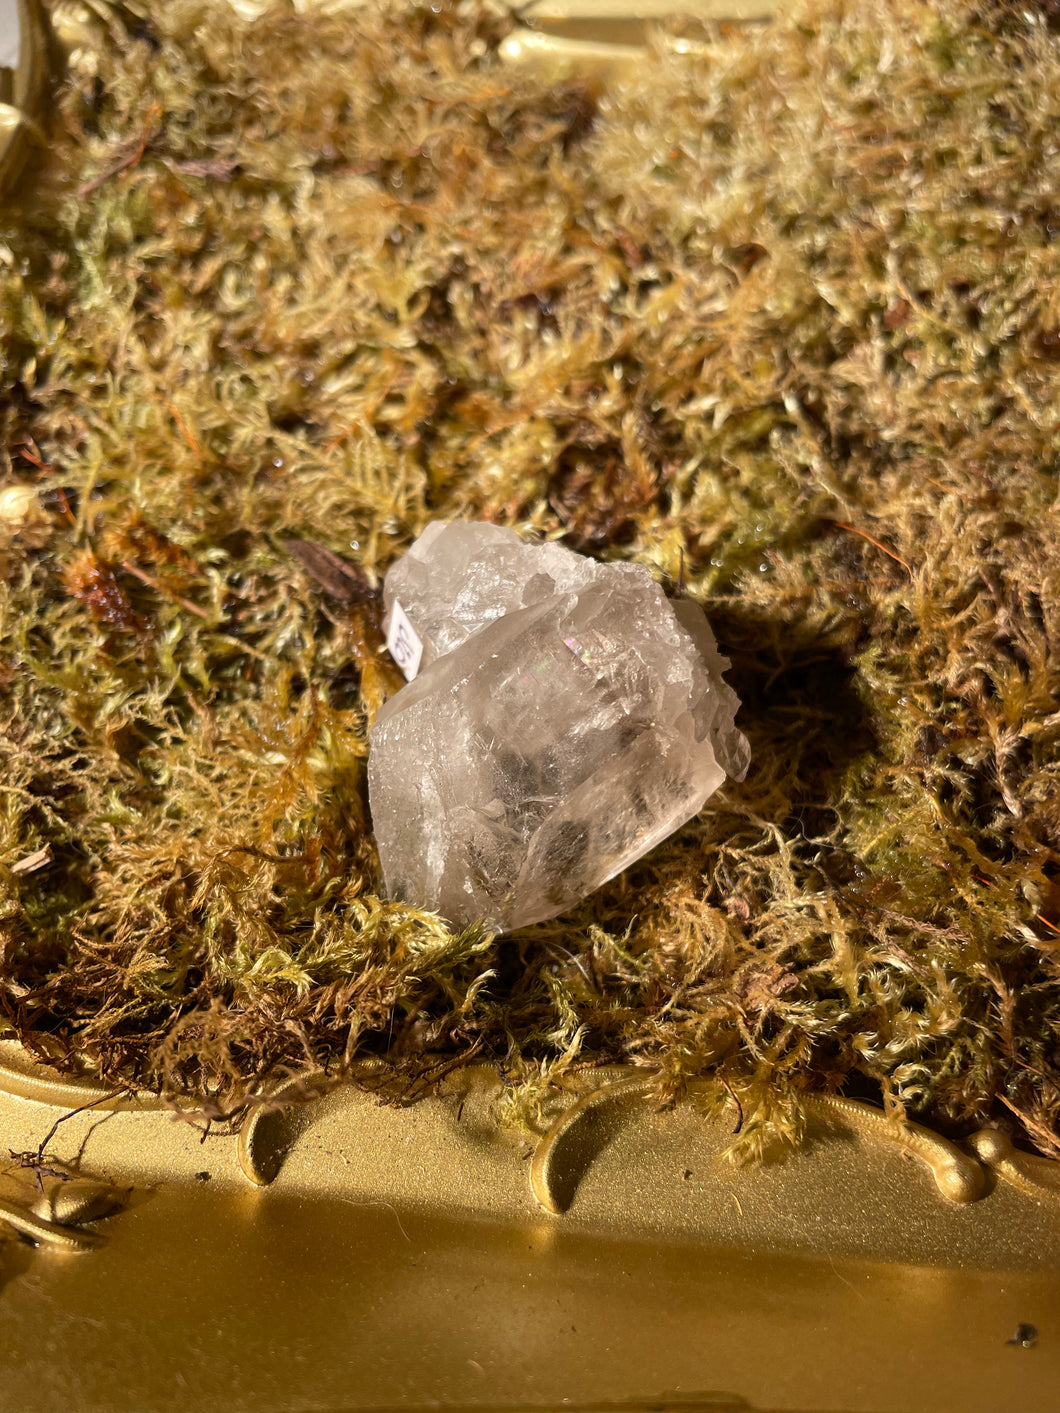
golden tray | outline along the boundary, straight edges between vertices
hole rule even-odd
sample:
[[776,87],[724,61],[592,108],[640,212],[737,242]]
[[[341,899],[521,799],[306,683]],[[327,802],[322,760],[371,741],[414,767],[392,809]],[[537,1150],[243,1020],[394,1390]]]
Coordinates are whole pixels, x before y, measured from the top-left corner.
[[[358,1085],[322,1089],[313,1103],[257,1107],[234,1136],[144,1096],[116,1095],[36,1065],[15,1042],[0,1045],[0,1413],[170,1413],[351,1413],[355,1410],[801,1410],[806,1413],[1051,1413],[1060,1403],[1060,1170],[986,1130],[961,1148],[850,1101],[810,1101],[805,1144],[782,1162],[739,1168],[727,1159],[733,1119],[709,1117],[695,1088],[673,1108],[656,1112],[633,1071],[583,1074],[539,1139],[499,1122],[505,1082],[485,1067],[455,1072],[415,1106],[376,1093],[369,1069]],[[608,69],[635,61],[646,18],[670,11],[670,0],[558,0],[527,7],[506,51],[510,62]],[[0,117],[0,188],[14,178],[44,85],[43,39],[26,0],[19,0],[29,42]],[[696,8],[745,22],[769,13],[769,0],[731,0]]]
[[[312,1103],[253,1110],[238,1137],[213,1133],[192,1115],[56,1078],[6,1041],[0,1067],[0,1216],[25,1239],[0,1246],[4,1314],[0,1410],[72,1409],[102,1413],[408,1409],[842,1410],[846,1413],[1052,1413],[1060,1390],[1060,1179],[1049,1161],[1016,1154],[990,1133],[968,1152],[848,1101],[813,1103],[804,1147],[783,1162],[745,1169],[727,1160],[732,1120],[707,1119],[694,1092],[672,1109],[655,1112],[635,1075],[591,1072],[542,1143],[496,1122],[504,1082],[489,1068],[459,1070],[413,1106],[380,1100],[367,1070],[361,1085],[329,1089]],[[115,1214],[89,1224],[102,1194]]]

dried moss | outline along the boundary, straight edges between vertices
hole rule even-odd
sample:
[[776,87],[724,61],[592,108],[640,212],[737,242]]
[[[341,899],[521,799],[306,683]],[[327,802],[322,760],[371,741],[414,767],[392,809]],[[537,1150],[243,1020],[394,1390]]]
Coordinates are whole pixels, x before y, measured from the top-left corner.
[[[1033,14],[965,4],[825,0],[760,31],[702,31],[692,54],[659,43],[632,81],[607,93],[512,73],[496,57],[508,20],[474,5],[371,4],[346,17],[276,10],[249,27],[214,6],[171,0],[73,72],[58,109],[55,164],[30,215],[8,216],[0,269],[0,691],[0,1004],[11,1028],[39,1053],[229,1105],[274,1075],[382,1052],[411,1080],[443,1057],[491,1060],[529,1101],[573,1065],[628,1060],[660,1069],[662,1090],[713,1072],[742,1097],[752,1147],[793,1129],[805,1087],[883,1094],[948,1129],[1007,1118],[1044,1151],[1060,1152],[1060,881],[1058,413],[1060,406],[1060,43]],[[381,898],[363,786],[368,721],[396,682],[380,646],[376,604],[330,599],[286,541],[323,546],[375,579],[431,517],[483,516],[685,576],[731,655],[755,756],[749,779],[570,916],[498,942]]]

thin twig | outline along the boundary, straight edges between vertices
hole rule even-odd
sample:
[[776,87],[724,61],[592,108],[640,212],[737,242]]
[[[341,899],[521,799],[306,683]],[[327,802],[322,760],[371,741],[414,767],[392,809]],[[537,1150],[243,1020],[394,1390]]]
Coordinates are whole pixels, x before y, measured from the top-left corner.
[[167,399],[164,404],[178,426],[189,446],[200,460],[204,459],[201,446],[189,428],[187,423],[177,407],[173,402]]
[[835,525],[859,536],[875,546],[905,569],[911,580],[913,576],[913,571],[908,562],[875,537],[860,529],[847,523],[834,520]]
[[149,111],[144,130],[135,144],[96,176],[78,188],[76,195],[79,200],[91,194],[111,178],[138,165],[142,159],[148,145],[157,134],[156,124],[162,113],[161,105],[154,104]]
[[175,593],[159,581],[127,560],[122,560],[122,568],[156,591],[165,595],[182,607],[206,621],[210,621],[211,617],[210,613],[191,601]]
[[42,1174],[49,1171],[44,1166],[44,1158],[47,1147],[62,1124],[80,1114],[132,1092],[127,1086],[100,1096],[85,1104],[63,1114],[56,1120],[40,1142],[34,1155],[32,1150],[22,1153],[12,1153],[12,1158],[17,1158],[23,1168],[32,1168],[37,1174],[39,1185]]
[[46,845],[36,851],[20,859],[11,866],[11,872],[18,876],[31,874],[47,866],[52,860],[50,847]]

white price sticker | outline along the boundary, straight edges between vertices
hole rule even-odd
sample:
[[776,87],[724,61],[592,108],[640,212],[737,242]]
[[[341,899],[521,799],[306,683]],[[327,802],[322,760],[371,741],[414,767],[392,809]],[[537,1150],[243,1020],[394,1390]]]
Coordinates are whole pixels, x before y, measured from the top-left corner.
[[408,681],[412,681],[418,674],[423,651],[423,644],[399,602],[395,600],[390,615],[386,639],[386,645],[392,657],[399,667]]

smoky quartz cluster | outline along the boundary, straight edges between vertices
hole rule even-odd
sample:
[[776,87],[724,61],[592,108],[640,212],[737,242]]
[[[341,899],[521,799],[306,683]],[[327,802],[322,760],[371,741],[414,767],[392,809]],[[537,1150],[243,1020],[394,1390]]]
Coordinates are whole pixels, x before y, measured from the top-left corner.
[[554,916],[570,907],[654,847],[699,811],[727,776],[742,779],[749,763],[749,744],[733,722],[740,702],[722,678],[726,667],[701,607],[686,599],[670,600],[645,566],[621,563],[601,564],[553,543],[531,544],[492,523],[435,523],[387,573],[384,590],[390,648],[412,680],[383,706],[372,729],[369,764],[370,803],[387,892],[464,925],[480,918],[501,933]]

